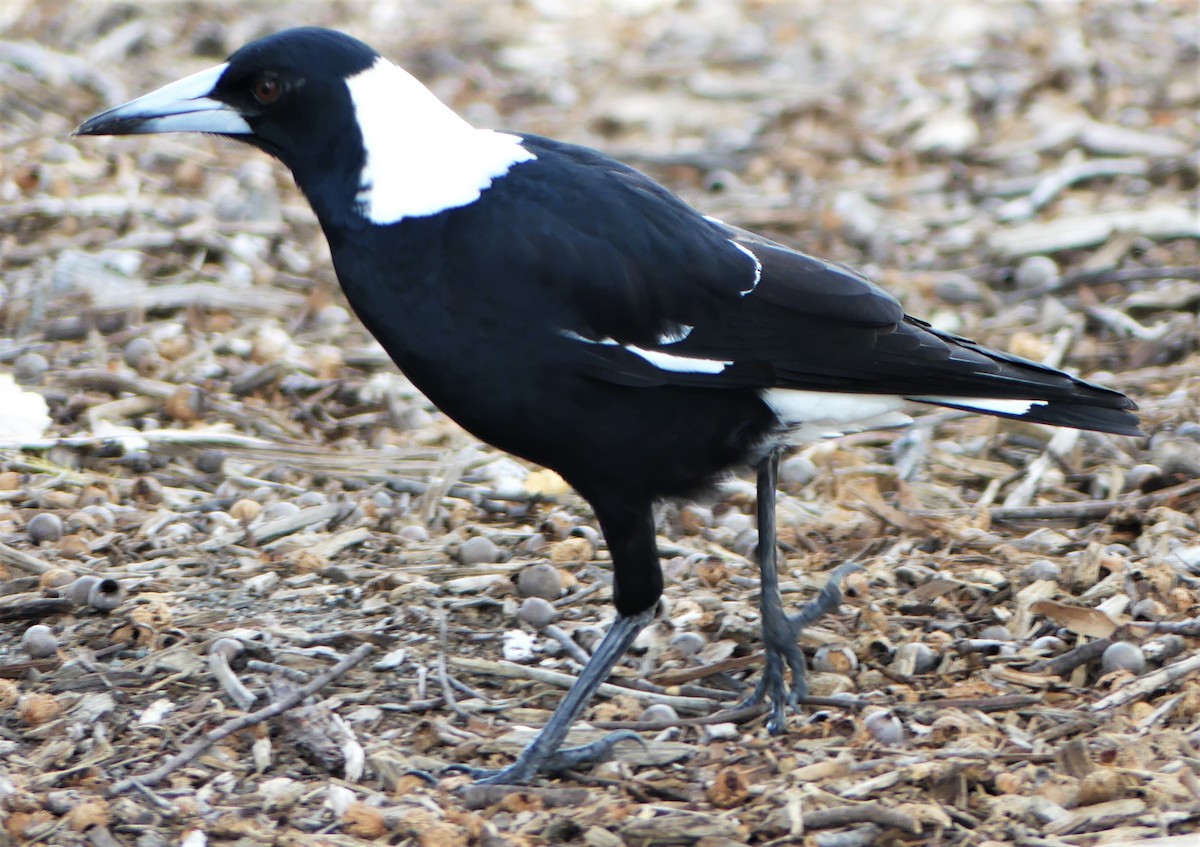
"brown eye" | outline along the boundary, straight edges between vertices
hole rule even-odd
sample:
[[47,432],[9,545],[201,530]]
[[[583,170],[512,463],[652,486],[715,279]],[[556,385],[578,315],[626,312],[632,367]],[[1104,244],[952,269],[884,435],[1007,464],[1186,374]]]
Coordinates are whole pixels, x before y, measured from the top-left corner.
[[255,99],[262,105],[269,105],[277,101],[283,93],[283,87],[277,78],[263,75],[254,81],[251,91]]

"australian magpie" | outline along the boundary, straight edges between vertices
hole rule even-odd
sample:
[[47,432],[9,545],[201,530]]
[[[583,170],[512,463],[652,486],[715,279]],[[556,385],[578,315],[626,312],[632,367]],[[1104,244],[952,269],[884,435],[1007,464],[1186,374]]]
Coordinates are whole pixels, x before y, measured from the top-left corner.
[[357,39],[326,29],[300,27],[253,41],[224,62],[87,120],[76,133],[92,135],[194,131],[229,136],[259,147],[288,165],[323,227],[341,285],[352,307],[398,365],[434,404],[482,440],[558,472],[593,506],[612,555],[617,619],[541,733],[510,767],[484,777],[495,782],[522,782],[603,752],[603,746],[558,750],[572,722],[651,616],[663,589],[651,507],[659,498],[696,492],[736,465],[758,470],[762,622],[768,663],[754,696],[771,701],[770,730],[782,730],[784,707],[804,695],[803,660],[796,639],[804,616],[785,614],[778,588],[773,517],[777,460],[786,442],[906,421],[905,409],[922,403],[1034,422],[1131,435],[1139,434],[1134,403],[1121,394],[1036,363],[987,349],[906,315],[897,300],[857,273],[701,214],[645,175],[592,149],[527,134],[474,128],[408,74]]

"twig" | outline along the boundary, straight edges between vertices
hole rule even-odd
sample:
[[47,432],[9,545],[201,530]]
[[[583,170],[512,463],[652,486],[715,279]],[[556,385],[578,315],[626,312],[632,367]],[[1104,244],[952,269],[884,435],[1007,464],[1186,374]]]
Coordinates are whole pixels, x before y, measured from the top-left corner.
[[340,514],[344,506],[338,503],[330,503],[322,505],[310,507],[258,527],[250,531],[241,531],[201,543],[200,548],[207,551],[213,551],[249,540],[256,544],[260,545],[294,533],[316,524],[334,519]]
[[996,212],[999,220],[1006,222],[1026,220],[1074,184],[1099,177],[1122,175],[1141,176],[1149,171],[1149,163],[1143,159],[1107,158],[1068,162],[1041,177],[1028,196],[1009,201]]
[[[576,676],[542,668],[528,667],[509,662],[501,662],[465,657],[450,657],[450,664],[479,673],[515,679],[528,679],[568,689],[576,680]],[[608,697],[621,695],[632,696],[640,700],[652,703],[664,703],[677,709],[695,713],[708,711],[717,706],[717,702],[707,698],[687,697],[642,691],[610,683],[603,683],[597,690],[597,694]]]
[[1148,674],[1124,686],[1106,697],[1087,707],[1089,711],[1097,712],[1104,711],[1122,706],[1146,696],[1200,669],[1200,653]]
[[1165,279],[1200,280],[1200,267],[1189,267],[1161,268],[1091,269],[1067,274],[1055,280],[1046,286],[1031,293],[1034,296],[1049,294],[1084,285],[1096,285]]
[[210,671],[237,707],[243,711],[250,708],[257,698],[240,680],[229,665],[229,661],[242,652],[243,648],[241,642],[234,638],[220,638],[209,647],[209,665]]
[[891,809],[875,803],[866,803],[811,811],[803,815],[805,829],[819,829],[836,827],[859,823],[873,823],[902,830],[914,834],[920,831],[918,823],[910,816],[895,809]]
[[465,719],[469,718],[468,713],[457,703],[449,678],[446,659],[448,638],[447,633],[447,621],[444,607],[439,603],[437,607],[438,617],[438,648],[436,666],[439,679],[447,706],[460,717]]
[[0,542],[0,560],[9,565],[19,570],[38,575],[44,574],[55,567],[34,556]]
[[284,713],[346,673],[374,651],[373,645],[362,644],[328,670],[314,678],[307,684],[291,691],[282,698],[259,710],[236,718],[207,733],[200,739],[143,777],[122,779],[107,792],[108,797],[116,796],[137,785],[152,786],[160,782],[174,771],[192,761],[222,739]]
[[1078,667],[1099,658],[1112,643],[1111,639],[1105,638],[1085,643],[1059,656],[1037,662],[1029,668],[1030,672],[1061,676],[1065,676]]
[[566,807],[578,807],[594,797],[594,793],[582,788],[545,788],[530,786],[471,784],[462,787],[458,793],[467,809],[483,809],[494,805],[515,792],[532,797],[536,797],[545,808]]
[[567,654],[581,665],[586,665],[590,658],[587,652],[567,633],[560,627],[554,624],[549,624],[541,630],[542,634],[551,638],[558,642]]
[[[1091,520],[1100,519],[1119,509],[1140,511],[1163,505],[1172,504],[1200,494],[1200,480],[1192,480],[1180,484],[1138,496],[1100,500],[1093,500],[1013,508],[994,508],[989,510],[990,519],[997,521],[1054,520]],[[977,512],[972,508],[953,508],[949,509],[923,509],[910,511],[914,516],[937,518],[971,516]]]
[[75,602],[62,598],[40,598],[16,603],[0,604],[0,621],[35,620],[56,615],[70,613],[77,608]]

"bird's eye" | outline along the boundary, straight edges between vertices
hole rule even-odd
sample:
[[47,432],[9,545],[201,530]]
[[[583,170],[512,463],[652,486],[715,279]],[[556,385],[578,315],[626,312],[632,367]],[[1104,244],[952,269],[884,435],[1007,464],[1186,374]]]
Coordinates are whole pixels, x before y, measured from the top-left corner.
[[279,80],[272,76],[261,76],[254,81],[251,88],[251,92],[257,102],[263,105],[269,105],[277,101],[283,93],[283,87]]

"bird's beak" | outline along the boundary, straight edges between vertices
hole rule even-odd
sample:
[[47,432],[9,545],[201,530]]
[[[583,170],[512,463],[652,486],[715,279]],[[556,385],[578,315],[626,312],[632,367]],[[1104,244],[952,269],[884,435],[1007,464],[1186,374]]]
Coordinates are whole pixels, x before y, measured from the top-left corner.
[[172,83],[134,100],[90,118],[75,130],[74,135],[123,135],[189,131],[237,136],[254,134],[246,121],[232,106],[210,96],[228,65],[222,64]]

